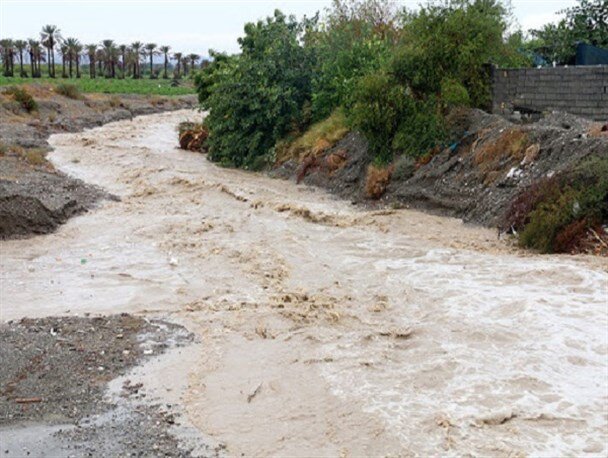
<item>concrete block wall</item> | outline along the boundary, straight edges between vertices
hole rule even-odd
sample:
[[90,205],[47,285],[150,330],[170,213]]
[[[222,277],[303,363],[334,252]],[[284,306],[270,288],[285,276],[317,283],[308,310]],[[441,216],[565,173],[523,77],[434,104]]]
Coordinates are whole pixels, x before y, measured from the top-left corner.
[[493,113],[508,115],[514,111],[518,111],[531,113],[557,110],[567,112],[598,121],[608,121],[608,66],[585,66],[546,68],[502,69],[495,68],[492,72],[493,92]]

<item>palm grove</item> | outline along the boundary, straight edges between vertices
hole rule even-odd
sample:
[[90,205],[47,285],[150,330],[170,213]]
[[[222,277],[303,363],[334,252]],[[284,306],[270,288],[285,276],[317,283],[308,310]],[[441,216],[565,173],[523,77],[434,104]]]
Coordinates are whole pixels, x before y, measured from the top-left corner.
[[[125,78],[139,79],[145,77],[153,79],[160,78],[179,78],[187,75],[196,68],[201,58],[198,54],[184,54],[180,52],[171,52],[170,46],[158,46],[154,43],[144,43],[137,41],[130,44],[119,44],[110,39],[104,40],[100,43],[84,44],[74,37],[63,38],[59,27],[52,25],[45,25],[40,33],[40,39],[16,40],[5,38],[0,41],[0,51],[3,67],[3,76],[10,77],[40,78],[44,76],[68,78],[80,78],[84,73],[91,79],[99,77],[120,79]],[[59,76],[56,61],[57,53],[61,58],[61,73]],[[162,56],[163,61],[161,66],[154,64],[154,56]]]

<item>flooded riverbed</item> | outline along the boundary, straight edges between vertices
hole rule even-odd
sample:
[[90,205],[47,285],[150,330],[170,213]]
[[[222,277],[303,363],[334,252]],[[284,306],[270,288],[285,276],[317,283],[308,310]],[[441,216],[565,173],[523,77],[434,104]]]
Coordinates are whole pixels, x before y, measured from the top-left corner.
[[521,254],[497,239],[495,231],[465,226],[460,221],[406,210],[366,211],[312,188],[241,171],[218,168],[202,155],[176,149],[176,124],[197,114],[183,111],[121,121],[78,134],[54,135],[49,142],[56,149],[49,157],[56,167],[121,197],[69,222],[53,234],[24,240],[1,242],[2,320],[57,315],[130,313],[173,321],[187,327],[199,340],[189,355],[173,356],[173,362],[149,367],[152,375],[170,367],[181,386],[179,397],[164,388],[148,387],[157,398],[179,403],[193,427],[227,446],[229,455],[320,456],[388,455],[423,456],[606,455],[608,386],[607,268],[597,259]]

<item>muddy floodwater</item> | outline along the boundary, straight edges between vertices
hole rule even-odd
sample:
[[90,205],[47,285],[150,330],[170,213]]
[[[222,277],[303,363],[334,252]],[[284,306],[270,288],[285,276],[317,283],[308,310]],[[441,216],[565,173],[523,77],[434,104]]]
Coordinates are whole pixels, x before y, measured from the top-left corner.
[[51,235],[1,242],[2,320],[63,315],[106,315],[124,312],[183,325],[197,337],[188,352],[168,353],[135,369],[130,379],[141,380],[149,398],[178,405],[191,427],[212,440],[225,444],[227,455],[264,456],[606,456],[608,437],[608,276],[605,263],[593,258],[524,254],[497,239],[496,231],[464,226],[460,221],[407,210],[366,211],[316,189],[247,172],[216,167],[202,155],[176,149],[176,124],[201,115],[189,111],[178,111],[109,124],[83,133],[52,135],[50,160],[59,169],[119,196],[121,200],[103,202],[100,207],[73,219]]

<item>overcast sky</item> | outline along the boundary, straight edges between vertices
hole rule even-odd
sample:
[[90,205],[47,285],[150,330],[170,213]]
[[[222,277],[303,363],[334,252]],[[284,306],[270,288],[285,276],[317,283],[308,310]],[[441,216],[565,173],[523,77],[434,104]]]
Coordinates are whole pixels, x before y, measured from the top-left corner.
[[[231,52],[238,51],[237,39],[242,33],[244,23],[270,15],[277,7],[287,14],[311,15],[331,4],[331,0],[286,0],[280,1],[206,0],[105,0],[0,0],[0,37],[23,38],[37,37],[42,26],[46,24],[53,24],[59,27],[64,37],[76,37],[84,43],[94,43],[109,38],[119,43],[129,43],[134,41],[153,42],[159,45],[170,45],[175,51],[190,52],[206,55],[209,48]],[[523,29],[535,28],[557,19],[556,11],[575,4],[576,0],[513,0],[514,14]],[[414,8],[419,4],[419,0],[401,0],[399,4]]]

